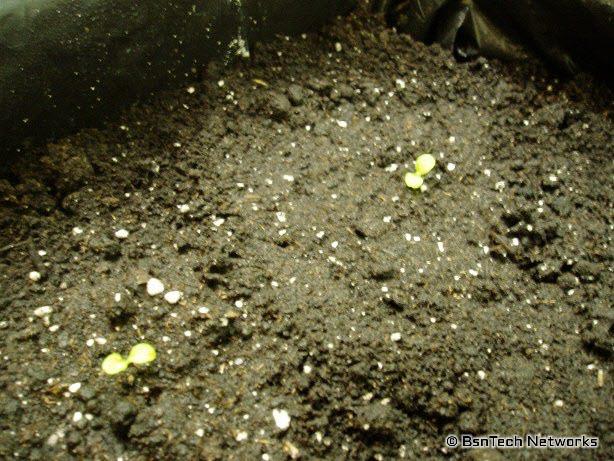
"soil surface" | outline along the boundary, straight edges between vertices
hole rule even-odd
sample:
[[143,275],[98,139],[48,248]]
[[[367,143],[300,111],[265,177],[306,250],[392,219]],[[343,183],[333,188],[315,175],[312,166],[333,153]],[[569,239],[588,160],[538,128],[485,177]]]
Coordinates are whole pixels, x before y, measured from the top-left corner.
[[[459,65],[444,51],[397,34],[378,19],[358,15],[316,33],[256,46],[251,61],[209,68],[203,81],[130,109],[115,126],[86,131],[26,152],[4,169],[0,181],[0,459],[194,460],[369,459],[613,459],[612,308],[612,94],[589,77],[561,83],[534,61],[511,65],[483,60]],[[597,451],[465,451],[444,448],[449,433],[598,435],[601,445]],[[145,340],[159,351],[155,363],[110,377],[101,373],[101,360],[114,350],[126,355],[131,346]],[[439,160],[423,191],[408,190],[402,179],[421,153],[432,153]],[[146,282],[153,276],[183,295],[176,305],[146,292]]]

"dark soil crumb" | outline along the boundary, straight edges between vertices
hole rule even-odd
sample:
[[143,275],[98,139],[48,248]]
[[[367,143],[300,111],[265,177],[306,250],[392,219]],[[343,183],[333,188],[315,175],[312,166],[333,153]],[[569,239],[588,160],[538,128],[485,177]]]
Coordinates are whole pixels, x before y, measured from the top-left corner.
[[[251,63],[239,63],[224,73],[130,110],[116,126],[82,132],[26,153],[5,169],[0,180],[0,312],[0,458],[166,460],[397,459],[538,459],[613,459],[613,430],[612,191],[612,94],[589,77],[560,83],[536,63],[507,64],[483,60],[459,65],[437,47],[428,48],[386,28],[380,20],[359,15],[339,22],[322,32],[257,46]],[[593,435],[601,438],[598,451],[470,452],[445,449],[444,438],[448,433]],[[138,341],[147,341],[159,350],[155,363],[112,377],[101,374],[100,363],[112,350],[125,353]],[[439,160],[424,192],[413,192],[404,185],[403,175],[421,153],[432,153]],[[145,284],[151,276],[183,294],[177,305],[147,294]],[[281,420],[291,417],[287,430],[276,427],[273,409]]]

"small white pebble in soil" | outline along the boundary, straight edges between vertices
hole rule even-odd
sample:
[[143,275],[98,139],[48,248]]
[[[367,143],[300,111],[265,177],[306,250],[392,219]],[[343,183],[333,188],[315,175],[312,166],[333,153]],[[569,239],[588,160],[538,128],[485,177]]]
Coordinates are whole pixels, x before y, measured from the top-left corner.
[[306,364],[303,367],[303,373],[308,374],[310,374],[312,371],[312,367],[310,365]]
[[398,164],[394,163],[391,164],[385,168],[385,171],[389,172],[393,172],[397,171],[398,167]]
[[240,299],[240,300],[235,301],[235,307],[240,308],[241,308],[245,305],[244,304],[243,300]]
[[290,425],[291,418],[287,411],[282,409],[273,409],[272,414],[276,425],[280,430],[284,431],[288,429]]
[[558,399],[554,401],[554,406],[557,407],[563,407],[564,405],[564,404],[563,400]]
[[295,179],[293,175],[286,174],[282,176],[283,180],[287,181],[288,182],[294,182]]
[[477,373],[478,376],[480,380],[484,380],[486,378],[486,374],[483,370],[479,370]]
[[390,335],[390,340],[394,342],[397,342],[401,340],[401,333],[399,332],[395,332]]
[[215,220],[214,219],[213,223],[216,227],[220,227],[223,223],[224,225],[225,219],[223,218],[219,218]]
[[219,80],[217,83],[220,88],[224,86],[225,84],[224,80]]
[[190,211],[190,209],[189,205],[185,204],[179,204],[181,205],[177,205],[177,207],[180,213],[184,214]]
[[286,222],[286,215],[284,212],[278,211],[280,212],[276,212],[276,216],[279,222],[283,223]]
[[339,244],[338,241],[334,241],[331,243],[331,247],[334,249],[336,249],[337,248]]
[[51,313],[53,311],[52,310],[51,306],[42,306],[34,310],[34,315],[38,317],[42,317]]
[[164,299],[170,304],[175,304],[180,300],[182,296],[182,292],[175,290],[174,290],[166,293],[165,292]]
[[450,163],[447,164],[447,170],[450,171],[450,172],[455,170],[456,166],[456,164],[450,162]]
[[340,42],[336,42],[335,45],[335,49],[337,52],[341,52],[343,48],[342,49],[342,44]]
[[204,435],[204,430],[201,428],[200,428],[195,431],[195,435],[198,437],[203,437]]
[[209,308],[205,306],[202,306],[198,308],[198,313],[201,314],[207,314],[211,311],[210,310]]
[[469,274],[475,277],[479,276],[478,275],[478,271],[474,270],[475,269],[471,269],[467,272],[469,272]]
[[437,242],[437,246],[439,251],[442,252],[444,252],[444,246],[443,242]]
[[83,417],[83,414],[80,412],[78,411],[73,414],[72,421],[75,423],[77,423],[81,421]]
[[119,239],[126,239],[129,235],[129,231],[125,229],[120,229],[115,232],[115,237]]
[[456,139],[454,136],[450,136],[448,139],[448,142],[451,144],[455,143]]
[[193,86],[191,86],[186,89],[186,90],[188,94],[194,94],[196,90],[195,89]]
[[49,436],[46,441],[47,445],[51,446],[55,446],[57,443],[59,439],[64,437],[64,432],[60,429],[58,429],[58,430]]
[[31,281],[36,282],[40,281],[41,277],[41,276],[40,272],[36,271],[31,271],[30,273],[29,271],[28,277]]
[[404,89],[406,88],[406,84],[404,80],[400,79],[396,79],[395,82],[396,86],[400,89]]
[[73,235],[75,235],[75,236],[83,234],[83,230],[82,229],[78,227],[74,227],[72,230]]
[[518,238],[513,238],[511,241],[511,245],[514,246],[519,246],[520,242]]
[[150,278],[147,283],[147,288],[146,286],[147,293],[151,296],[155,296],[160,294],[164,292],[164,285],[159,279],[155,278]]
[[337,120],[337,125],[342,128],[347,128],[348,124],[346,121],[341,120]]
[[78,392],[81,387],[81,383],[79,381],[68,386],[68,388],[69,392],[74,393]]
[[241,442],[247,440],[248,436],[247,432],[243,431],[241,431],[237,433],[235,439],[236,441]]
[[383,218],[383,222],[386,223],[390,223],[392,219],[392,217],[390,216],[386,216]]

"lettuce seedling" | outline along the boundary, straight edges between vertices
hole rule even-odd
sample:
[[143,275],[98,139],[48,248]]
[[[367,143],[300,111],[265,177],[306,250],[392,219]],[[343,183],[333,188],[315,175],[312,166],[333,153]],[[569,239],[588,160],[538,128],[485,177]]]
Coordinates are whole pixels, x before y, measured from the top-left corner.
[[435,156],[428,154],[422,154],[416,159],[415,164],[416,173],[422,177],[426,175],[435,167],[436,161]]
[[103,372],[109,375],[114,375],[125,371],[129,364],[127,360],[122,357],[120,353],[112,353],[103,360],[102,364],[102,368]]
[[423,177],[429,173],[436,165],[436,161],[435,157],[429,154],[422,154],[416,159],[415,164],[415,173],[410,172],[406,173],[404,179],[407,186],[412,189],[420,189],[423,185],[424,181]]
[[140,343],[132,347],[128,356],[127,361],[134,364],[139,365],[146,364],[151,362],[155,360],[157,355],[154,347],[149,344],[145,343]]
[[419,175],[415,173],[408,172],[405,176],[405,182],[408,187],[414,189],[418,189],[422,186],[424,181],[422,177]]
[[127,358],[124,358],[120,353],[112,353],[103,360],[101,367],[104,373],[110,375],[114,375],[125,371],[130,364],[141,365],[147,364],[155,360],[157,355],[155,348],[149,344],[145,343],[140,343],[132,347]]

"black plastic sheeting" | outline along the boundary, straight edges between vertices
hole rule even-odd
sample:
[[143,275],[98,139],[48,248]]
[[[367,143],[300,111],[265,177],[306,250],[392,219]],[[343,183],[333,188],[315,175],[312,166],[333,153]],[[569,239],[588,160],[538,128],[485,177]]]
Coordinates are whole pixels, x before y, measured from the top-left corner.
[[427,42],[437,42],[454,52],[459,59],[469,59],[477,55],[495,56],[501,58],[522,58],[529,49],[565,73],[572,74],[584,69],[600,74],[606,78],[611,79],[614,69],[614,0],[380,0],[377,7],[386,14],[389,21],[401,32],[408,32],[418,39]]
[[349,12],[359,1],[365,1],[374,11],[384,13],[392,26],[428,43],[436,42],[449,49],[458,59],[467,60],[482,55],[511,59],[524,57],[529,49],[567,73],[588,69],[611,78],[614,64],[612,45],[614,41],[614,0],[370,0],[197,0],[0,0],[0,147],[28,138],[41,138],[67,133],[77,128],[94,124],[123,106],[155,91],[197,79],[205,64],[215,58],[246,54],[250,42],[266,39],[275,34],[292,34],[317,27],[329,18]]

